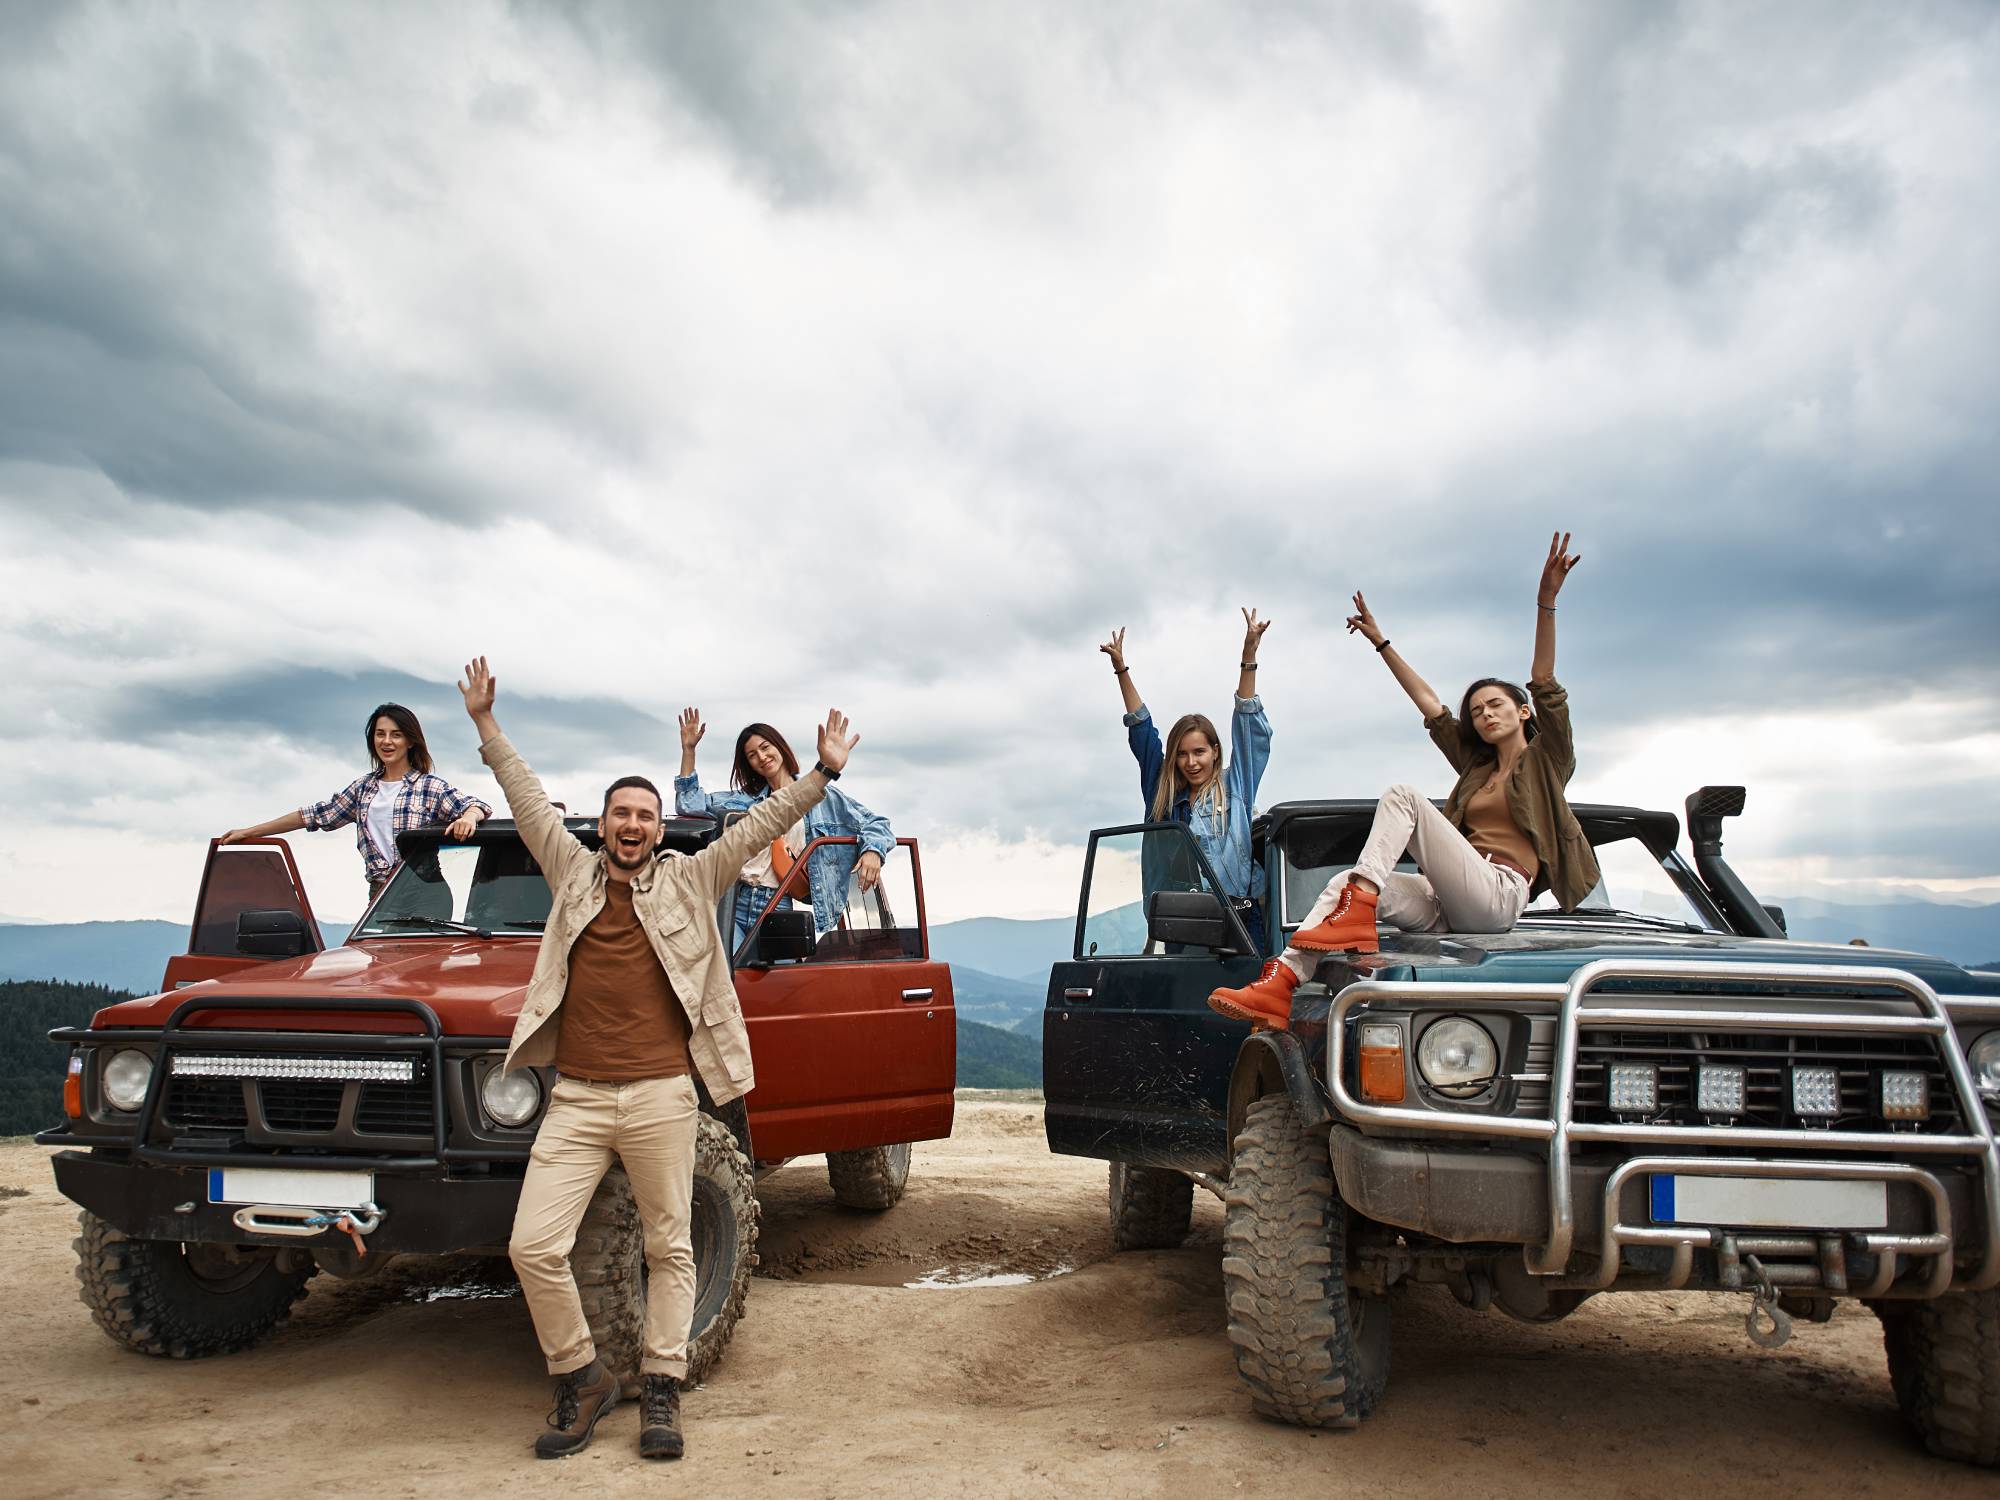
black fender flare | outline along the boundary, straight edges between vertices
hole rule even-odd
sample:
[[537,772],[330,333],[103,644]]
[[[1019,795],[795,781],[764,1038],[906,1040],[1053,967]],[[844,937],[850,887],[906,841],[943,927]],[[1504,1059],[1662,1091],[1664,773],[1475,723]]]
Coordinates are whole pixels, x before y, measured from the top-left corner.
[[1300,1041],[1289,1032],[1261,1031],[1253,1033],[1240,1049],[1230,1078],[1227,1109],[1228,1139],[1232,1147],[1251,1102],[1266,1095],[1282,1092],[1289,1096],[1302,1123],[1313,1129],[1327,1128],[1333,1120]]

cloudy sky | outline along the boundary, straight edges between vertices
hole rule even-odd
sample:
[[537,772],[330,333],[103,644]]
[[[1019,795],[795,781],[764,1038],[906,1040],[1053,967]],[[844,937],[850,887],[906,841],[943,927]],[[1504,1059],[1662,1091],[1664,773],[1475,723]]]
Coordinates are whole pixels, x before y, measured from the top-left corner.
[[[1572,528],[1584,560],[1562,599],[1559,673],[1572,692],[1581,753],[1573,797],[1672,805],[1703,781],[1751,784],[1730,848],[1767,893],[1829,882],[1915,881],[1962,893],[2000,880],[2000,277],[2000,11],[1985,3],[1017,3],[301,4],[5,5],[0,16],[0,915],[50,920],[187,915],[206,836],[328,794],[361,770],[364,717],[385,696],[419,710],[447,775],[491,792],[451,681],[470,652],[493,658],[503,724],[572,803],[626,770],[672,773],[675,710],[696,702],[713,724],[702,766],[719,784],[734,727],[768,717],[803,741],[830,702],[864,734],[847,785],[923,842],[933,918],[1070,910],[1085,832],[1138,811],[1114,682],[1096,644],[1122,623],[1136,680],[1160,714],[1226,713],[1246,603],[1276,617],[1262,656],[1276,749],[1260,802],[1449,782],[1405,699],[1340,619],[1360,586],[1402,651],[1450,697],[1476,674],[1526,673],[1537,567],[1552,526]],[[359,910],[359,859],[348,835],[295,836],[323,916]]]

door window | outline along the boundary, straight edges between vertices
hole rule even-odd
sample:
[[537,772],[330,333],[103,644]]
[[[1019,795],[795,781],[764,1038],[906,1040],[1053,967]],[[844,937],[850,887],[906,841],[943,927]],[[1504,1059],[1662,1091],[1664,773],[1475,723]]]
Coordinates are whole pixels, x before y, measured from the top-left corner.
[[237,920],[246,911],[281,910],[296,913],[305,925],[312,951],[321,947],[319,934],[305,902],[287,848],[276,843],[213,846],[194,917],[190,955],[237,956]]
[[[810,963],[843,963],[923,959],[925,951],[922,918],[918,897],[919,877],[915,840],[901,840],[883,863],[879,882],[866,892],[851,871],[835,909],[835,926],[817,935],[810,955],[796,961]],[[828,846],[844,846],[842,860],[851,855],[859,840],[850,836],[819,839],[803,854],[781,888],[780,897],[790,897],[797,911],[811,911],[810,876],[815,874],[815,852]],[[745,954],[746,961],[756,962],[757,932],[752,931]]]
[[1148,939],[1147,899],[1160,891],[1221,893],[1192,836],[1182,824],[1169,825],[1113,830],[1093,834],[1089,860],[1079,958],[1133,956],[1162,953],[1167,949]]

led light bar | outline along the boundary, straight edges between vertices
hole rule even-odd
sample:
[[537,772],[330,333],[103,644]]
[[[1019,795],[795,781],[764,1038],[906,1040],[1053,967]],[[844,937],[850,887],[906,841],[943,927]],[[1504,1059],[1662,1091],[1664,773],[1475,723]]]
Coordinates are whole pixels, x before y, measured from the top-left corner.
[[1735,1116],[1743,1113],[1745,1106],[1745,1070],[1742,1066],[1705,1064],[1699,1067],[1697,1089],[1697,1107],[1703,1114]]
[[1880,1077],[1881,1112],[1885,1119],[1907,1121],[1928,1119],[1928,1079],[1924,1072],[1910,1070],[1885,1070]]
[[409,1083],[414,1081],[416,1064],[413,1058],[272,1057],[177,1054],[172,1057],[172,1073],[176,1076],[216,1078],[343,1081],[352,1080]]
[[1794,1113],[1802,1117],[1831,1118],[1840,1113],[1840,1094],[1838,1069],[1830,1066],[1800,1066],[1792,1069],[1792,1101]]
[[1608,1107],[1617,1114],[1644,1114],[1656,1111],[1658,1100],[1658,1069],[1651,1064],[1613,1063],[1609,1069],[1608,1092]]

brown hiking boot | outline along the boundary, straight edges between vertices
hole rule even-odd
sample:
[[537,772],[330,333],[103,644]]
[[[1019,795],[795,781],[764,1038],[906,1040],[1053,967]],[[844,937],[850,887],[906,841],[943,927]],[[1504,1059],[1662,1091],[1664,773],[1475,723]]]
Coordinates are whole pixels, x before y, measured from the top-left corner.
[[676,1377],[650,1374],[643,1377],[642,1396],[642,1427],[639,1440],[639,1450],[642,1457],[650,1459],[678,1459],[684,1455],[684,1440],[680,1417],[679,1383]]
[[619,1402],[619,1384],[600,1359],[594,1359],[588,1366],[556,1377],[555,1407],[546,1420],[552,1430],[538,1436],[533,1447],[537,1458],[565,1458],[588,1447],[596,1421]]
[[1310,929],[1304,929],[1294,934],[1291,941],[1294,946],[1313,951],[1349,951],[1372,953],[1380,951],[1376,917],[1378,893],[1360,889],[1350,881],[1343,888],[1337,905],[1325,920]]
[[1293,969],[1279,958],[1267,962],[1258,980],[1249,985],[1237,989],[1218,988],[1209,995],[1208,1006],[1225,1016],[1278,1030],[1289,1030],[1292,994],[1300,982]]

